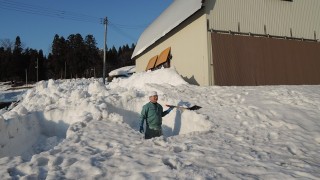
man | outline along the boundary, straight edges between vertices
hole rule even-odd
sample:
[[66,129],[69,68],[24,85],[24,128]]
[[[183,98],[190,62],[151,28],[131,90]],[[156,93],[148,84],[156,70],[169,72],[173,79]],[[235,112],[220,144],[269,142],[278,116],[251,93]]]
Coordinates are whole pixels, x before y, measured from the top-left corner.
[[163,107],[158,103],[157,104],[158,98],[157,91],[153,91],[149,94],[149,98],[150,102],[149,102],[143,106],[141,113],[140,132],[141,133],[145,132],[144,131],[144,120],[146,120],[146,124],[145,139],[150,139],[156,137],[158,137],[162,135],[162,126],[161,128],[162,122],[162,117],[168,114],[173,108],[174,107],[170,107],[167,111],[163,111]]

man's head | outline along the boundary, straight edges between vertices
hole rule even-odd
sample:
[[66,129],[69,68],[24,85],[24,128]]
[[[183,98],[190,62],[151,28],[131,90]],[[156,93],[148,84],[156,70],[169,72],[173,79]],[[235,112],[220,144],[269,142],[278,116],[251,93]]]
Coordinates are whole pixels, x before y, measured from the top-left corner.
[[149,93],[149,98],[150,102],[155,103],[157,102],[158,98],[157,92],[155,91],[153,91]]

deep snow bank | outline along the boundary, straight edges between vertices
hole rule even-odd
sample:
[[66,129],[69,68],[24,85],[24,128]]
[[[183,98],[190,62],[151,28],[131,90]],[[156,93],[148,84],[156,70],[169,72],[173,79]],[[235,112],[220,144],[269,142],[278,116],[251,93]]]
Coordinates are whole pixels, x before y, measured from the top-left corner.
[[[127,124],[132,128],[137,130],[140,118],[139,116],[142,106],[148,102],[147,91],[157,90],[160,96],[158,102],[164,106],[167,103],[178,105],[182,100],[170,95],[170,90],[175,86],[188,84],[172,69],[162,69],[154,72],[139,73],[133,75],[127,79],[116,79],[110,84],[105,86],[102,82],[95,79],[76,79],[62,81],[58,80],[56,81],[52,80],[39,82],[36,87],[27,91],[23,96],[22,100],[16,107],[0,116],[0,130],[1,135],[0,146],[0,157],[22,155],[24,159],[29,159],[32,154],[38,153],[52,148],[64,139],[69,137],[76,133],[77,129],[68,130],[71,124],[82,122],[89,122],[92,120],[108,120]],[[186,111],[184,112],[177,110],[164,117],[163,124],[164,136],[171,136],[189,133],[195,131],[206,131],[212,126],[205,116],[192,111]]]
[[176,86],[184,84],[188,84],[188,83],[184,81],[178,73],[173,69],[167,68],[163,68],[165,69],[160,69],[156,71],[153,71],[141,72],[133,74],[130,78],[125,79],[119,78],[113,80],[109,85],[110,89],[111,88],[123,87],[129,89],[135,88],[133,89],[141,89],[145,90],[147,85],[150,84],[161,84],[159,85],[168,84],[174,86]]

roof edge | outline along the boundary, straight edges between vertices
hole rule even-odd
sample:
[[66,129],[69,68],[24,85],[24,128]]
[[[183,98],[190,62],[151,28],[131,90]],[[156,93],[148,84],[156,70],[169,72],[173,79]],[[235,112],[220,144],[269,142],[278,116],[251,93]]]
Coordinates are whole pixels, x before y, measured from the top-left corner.
[[138,41],[131,58],[133,59],[144,51],[158,40],[170,32],[184,21],[187,19],[201,8],[203,4],[203,0],[174,0],[174,2],[153,21],[145,30],[141,35]]

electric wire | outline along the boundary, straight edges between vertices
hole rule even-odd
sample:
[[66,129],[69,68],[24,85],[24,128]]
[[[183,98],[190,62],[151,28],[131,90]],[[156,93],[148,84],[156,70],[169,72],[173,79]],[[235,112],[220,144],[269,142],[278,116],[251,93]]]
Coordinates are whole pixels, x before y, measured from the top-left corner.
[[[71,12],[60,10],[43,7],[25,3],[21,2],[17,2],[10,0],[0,0],[0,9],[10,10],[14,11],[36,15],[46,16],[49,17],[62,19],[69,20],[84,22],[93,23],[97,23],[104,24],[104,18],[100,18],[92,16],[79,13]],[[114,23],[109,21],[108,23],[112,29],[114,29],[116,33],[120,34],[135,42],[136,42],[136,38],[135,38],[122,30],[124,29],[132,29],[130,30],[139,29],[143,29],[147,27],[147,24],[139,25],[127,25]]]
[[57,18],[71,20],[86,22],[97,23],[99,23],[101,18],[99,18],[79,13],[70,12],[59,10],[52,9],[39,6],[32,5],[20,2],[11,1],[5,0],[0,0],[0,9],[12,10],[14,11],[32,14],[36,15],[40,15]]
[[109,26],[117,31],[114,31],[126,37],[134,42],[138,41],[135,39],[137,38],[135,38],[132,36],[128,34],[121,30],[121,28],[117,27],[118,26],[114,24],[109,21],[108,24],[111,25]]
[[118,27],[118,28],[125,29],[145,29],[148,25],[147,24],[137,25],[126,25],[114,23],[111,23],[114,25]]

